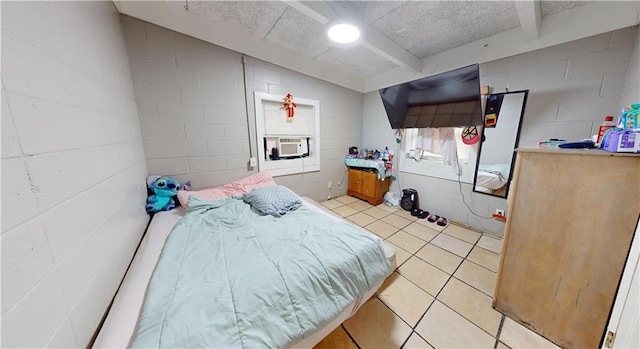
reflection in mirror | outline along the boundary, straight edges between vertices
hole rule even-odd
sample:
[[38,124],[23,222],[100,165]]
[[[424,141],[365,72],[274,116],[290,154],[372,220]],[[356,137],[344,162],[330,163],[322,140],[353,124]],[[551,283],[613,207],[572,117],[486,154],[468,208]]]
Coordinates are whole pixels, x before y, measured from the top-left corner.
[[[517,146],[528,93],[528,90],[492,94],[488,96],[485,114],[485,124],[483,128],[474,182],[474,191],[490,195],[506,198],[508,194],[509,186],[512,174],[515,155],[514,151]],[[498,119],[491,117],[494,111]],[[491,110],[492,106],[495,110]]]

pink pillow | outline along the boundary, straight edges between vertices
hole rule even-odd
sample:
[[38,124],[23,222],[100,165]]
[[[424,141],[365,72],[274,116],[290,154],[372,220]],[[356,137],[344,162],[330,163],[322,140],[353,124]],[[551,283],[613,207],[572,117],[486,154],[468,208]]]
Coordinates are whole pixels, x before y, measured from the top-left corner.
[[273,186],[277,185],[269,173],[265,171],[260,171],[258,173],[230,183],[233,187],[241,190],[245,193],[250,193],[253,189],[262,187]]
[[198,191],[178,191],[178,199],[183,207],[188,207],[188,200],[191,195],[207,200],[216,200],[234,196],[239,196],[249,192],[256,188],[271,186],[275,186],[276,184],[272,177],[265,171],[260,171],[258,173],[224,185],[212,188],[203,189]]
[[193,195],[202,199],[209,200],[216,200],[225,198],[230,197],[236,195],[242,195],[243,192],[235,188],[230,187],[229,184],[213,188],[209,188],[197,191],[186,191],[180,190],[177,195],[180,202],[183,207],[188,207],[188,201],[189,197]]

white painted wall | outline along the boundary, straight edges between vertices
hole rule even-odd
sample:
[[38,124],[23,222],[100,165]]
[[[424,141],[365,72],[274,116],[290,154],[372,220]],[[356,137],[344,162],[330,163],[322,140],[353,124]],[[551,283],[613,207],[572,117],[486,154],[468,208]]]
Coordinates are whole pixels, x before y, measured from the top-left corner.
[[[257,168],[249,169],[247,165],[250,155],[257,156],[255,129],[254,91],[285,95],[290,92],[294,97],[320,100],[321,171],[287,176],[277,177],[276,182],[287,186],[298,193],[319,200],[346,193],[346,185],[338,189],[337,184],[346,168],[343,160],[349,146],[361,144],[362,94],[339,86],[252,58],[246,58],[246,96],[241,54],[123,15],[123,21],[146,155],[149,173],[171,175],[183,183],[190,179],[195,188],[217,186],[256,172]],[[333,190],[327,189],[327,181],[333,181]],[[249,119],[245,108],[248,103]]]
[[[139,122],[143,124],[147,162],[154,172],[174,173],[193,180],[197,186],[217,185],[253,172],[245,167],[248,155],[256,149],[254,120],[249,117],[249,132],[243,106],[245,102],[240,55],[142,22],[123,18],[131,69],[131,74],[118,14],[111,2],[2,2],[2,347],[74,347],[86,345],[116,289],[148,219],[143,209],[146,171]],[[530,104],[523,135],[530,142],[550,135],[569,138],[590,136],[605,114],[615,113],[638,96],[638,31],[635,27],[485,64],[482,71],[485,83],[532,89],[537,98]],[[336,188],[344,169],[342,160],[348,146],[361,145],[381,148],[394,142],[376,93],[363,95],[259,60],[248,59],[246,96],[251,100],[254,91],[294,95],[321,100],[322,171],[276,178],[278,182],[319,200],[344,193],[347,187]],[[402,186],[419,188],[423,202],[433,202],[434,209],[454,220],[501,234],[500,223],[479,221],[463,209],[456,182],[412,175],[401,176]],[[462,188],[475,210],[488,214],[495,207],[505,207],[505,201],[471,193],[468,184]],[[133,77],[138,104],[136,109],[131,78]],[[326,190],[326,181],[334,181],[333,191]],[[626,70],[629,56],[634,63]]]
[[128,62],[118,14],[112,2],[2,2],[2,309],[2,347],[83,347],[87,345],[117,288],[149,218],[144,211],[146,169]]
[[[362,143],[361,133],[363,109],[362,94],[358,92],[278,66],[252,58],[247,58],[247,98],[250,102],[249,107],[251,138],[251,144],[255,146],[255,114],[253,100],[253,91],[282,95],[290,93],[295,97],[320,100],[320,143],[321,171],[295,175],[283,176],[275,178],[277,183],[289,187],[300,195],[305,195],[319,201],[326,200],[329,195],[333,197],[346,194],[348,177],[345,173],[347,168],[344,163],[344,158],[350,146],[356,146]],[[327,183],[332,180],[332,188],[327,190]],[[345,183],[340,187],[336,184],[341,181]]]
[[640,26],[636,26],[635,29],[636,33],[635,42],[632,49],[632,54],[627,72],[623,91],[619,104],[622,108],[633,103],[640,103]]
[[[495,91],[530,89],[520,140],[520,146],[535,145],[539,141],[554,138],[577,140],[588,138],[595,133],[606,115],[618,115],[621,109],[620,100],[626,80],[630,81],[628,89],[637,95],[637,77],[627,79],[627,72],[633,52],[637,58],[637,26],[612,32],[499,60],[481,64],[481,84],[493,86]],[[469,226],[499,235],[503,235],[504,223],[480,218],[470,213],[462,201],[461,189],[466,201],[478,215],[488,217],[497,208],[507,209],[506,200],[471,192],[471,185],[463,184],[459,186],[457,182],[419,175],[400,173],[400,189],[395,181],[390,190],[399,192],[401,188],[413,188],[418,190],[422,208]],[[377,91],[366,94],[364,98],[363,131],[363,147],[379,148],[392,143],[394,133],[391,129]]]
[[536,51],[483,65],[482,83],[491,85],[498,88],[502,85],[510,89],[531,89],[521,136],[521,145],[535,145],[538,141],[553,138],[576,140],[592,137],[603,122],[606,115],[618,116],[621,108],[619,103],[637,32],[636,26]]

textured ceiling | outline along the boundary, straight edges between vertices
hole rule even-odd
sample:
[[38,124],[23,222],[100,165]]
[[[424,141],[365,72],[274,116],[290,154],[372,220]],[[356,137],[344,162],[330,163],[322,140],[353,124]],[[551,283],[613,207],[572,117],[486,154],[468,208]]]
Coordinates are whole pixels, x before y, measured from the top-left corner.
[[562,12],[584,5],[588,3],[587,1],[541,1],[541,13],[543,19],[548,16]]
[[397,67],[396,65],[388,61],[376,54],[361,46],[345,47],[335,46],[321,55],[316,57],[318,61],[329,64],[336,69],[345,71],[354,75],[364,77],[374,76]]
[[331,44],[325,33],[325,26],[315,20],[311,20],[304,14],[293,8],[289,7],[275,23],[265,39],[270,42],[293,50],[298,51],[307,56],[314,57],[318,56],[327,51],[331,48]]
[[227,25],[232,29],[246,32],[263,39],[271,30],[288,7],[285,3],[278,1],[188,1],[188,10],[197,13],[214,21],[221,22]]
[[[402,51],[399,56],[409,54],[415,59],[422,59],[521,26],[515,1],[329,1],[323,3],[329,15],[338,18],[337,14],[347,12],[368,26],[367,30],[375,32],[390,42],[393,50]],[[197,15],[226,26],[231,30],[241,31],[328,65],[333,68],[363,78],[372,77],[398,67],[397,62],[360,45],[341,46],[330,41],[327,37],[325,24],[296,9],[291,3],[276,1],[184,1],[171,1],[172,5],[180,6]],[[584,5],[587,1],[540,1],[540,14],[543,18]],[[387,46],[386,52],[393,54]]]
[[[519,21],[514,2],[506,1],[494,1],[490,2],[478,1],[469,2],[465,1],[410,1],[404,3],[380,17],[370,24],[376,30],[395,41],[403,48],[420,58],[424,58],[463,45],[519,26]],[[388,6],[383,2],[378,6]],[[355,1],[353,6],[362,3]]]

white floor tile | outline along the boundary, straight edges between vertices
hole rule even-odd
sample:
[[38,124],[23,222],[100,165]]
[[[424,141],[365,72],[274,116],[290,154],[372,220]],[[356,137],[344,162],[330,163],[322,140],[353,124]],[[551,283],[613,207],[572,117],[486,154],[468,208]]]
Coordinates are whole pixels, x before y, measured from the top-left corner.
[[470,251],[474,246],[466,242],[450,236],[445,234],[440,234],[434,238],[431,243],[435,245],[459,256],[465,258]]
[[486,235],[483,235],[480,239],[477,244],[477,246],[484,248],[495,253],[499,254],[501,253],[502,245],[502,239],[493,238]]
[[512,348],[559,348],[558,346],[518,323],[506,316],[504,321],[500,336],[500,341]]
[[436,300],[416,327],[415,331],[428,342],[436,348],[493,348],[495,341],[493,337],[472,323],[443,304]]

